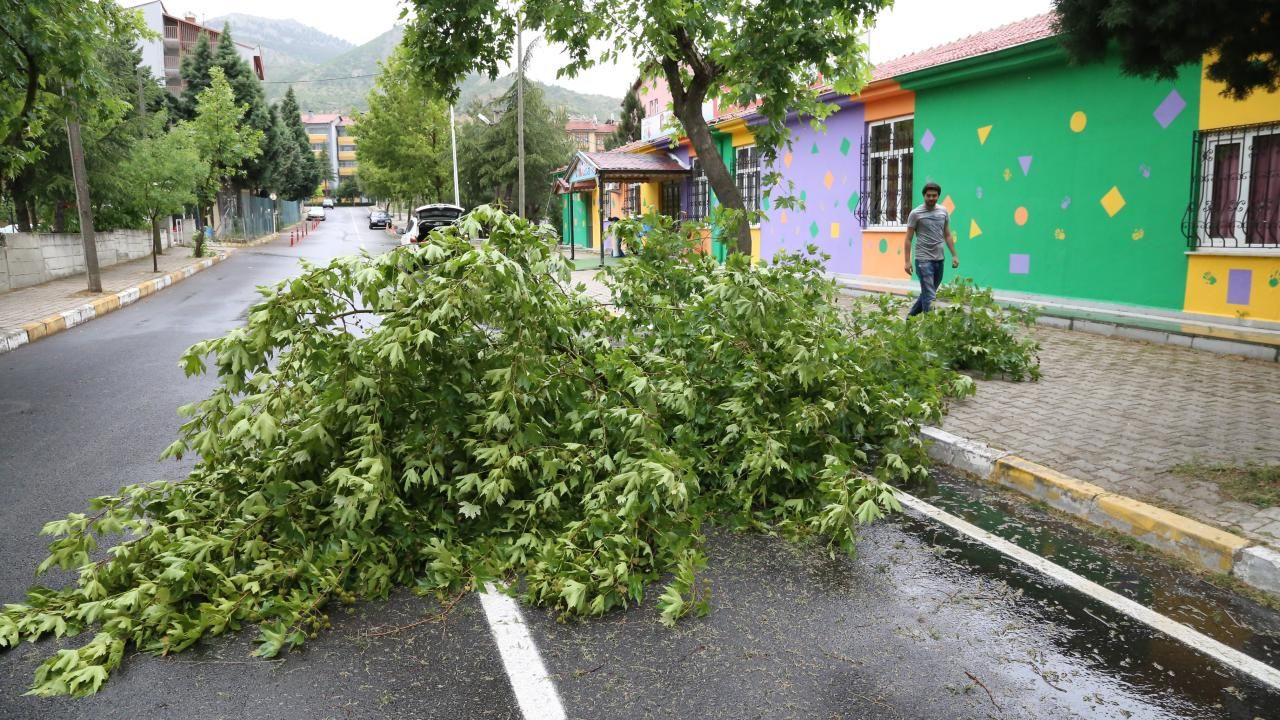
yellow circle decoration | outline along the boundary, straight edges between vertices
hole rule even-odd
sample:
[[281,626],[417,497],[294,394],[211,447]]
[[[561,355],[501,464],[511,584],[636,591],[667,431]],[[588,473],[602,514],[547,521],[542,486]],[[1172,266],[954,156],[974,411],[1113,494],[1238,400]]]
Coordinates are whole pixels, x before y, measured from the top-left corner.
[[1074,132],[1079,133],[1083,131],[1087,124],[1087,115],[1082,111],[1075,111],[1070,118],[1070,129]]

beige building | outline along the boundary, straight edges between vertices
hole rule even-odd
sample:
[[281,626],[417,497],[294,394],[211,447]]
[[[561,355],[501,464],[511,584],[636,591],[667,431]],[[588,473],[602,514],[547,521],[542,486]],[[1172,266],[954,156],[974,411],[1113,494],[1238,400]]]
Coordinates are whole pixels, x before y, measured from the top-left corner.
[[[165,88],[175,95],[180,94],[186,85],[180,75],[182,59],[194,49],[200,35],[206,35],[211,45],[216,46],[221,36],[221,31],[201,25],[193,14],[179,16],[171,14],[160,0],[151,0],[147,2],[121,2],[124,6],[138,11],[146,25],[157,36],[139,41],[143,64],[150,67],[155,77],[162,79]],[[235,44],[241,56],[261,80],[265,79],[261,47],[238,42]]]
[[302,113],[302,120],[313,152],[318,155],[323,151],[327,152],[329,160],[329,170],[326,175],[324,186],[325,193],[330,195],[342,179],[358,174],[358,163],[356,149],[356,138],[352,132],[355,121],[354,117],[338,114]]
[[594,119],[572,119],[567,122],[565,128],[573,138],[576,149],[585,152],[604,152],[607,138],[616,130],[617,124],[612,122],[599,123]]

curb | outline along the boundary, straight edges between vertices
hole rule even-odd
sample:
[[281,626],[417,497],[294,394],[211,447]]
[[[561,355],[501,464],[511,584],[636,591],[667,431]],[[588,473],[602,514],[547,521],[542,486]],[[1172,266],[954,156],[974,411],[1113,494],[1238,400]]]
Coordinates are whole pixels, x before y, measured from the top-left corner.
[[1147,545],[1179,558],[1202,570],[1229,575],[1257,589],[1280,596],[1280,552],[1200,522],[1104,489],[1004,451],[960,437],[934,427],[925,427],[920,434],[928,441],[930,458],[983,480],[1020,493],[1060,511],[1098,526],[1120,532]]
[[183,280],[226,259],[231,253],[223,252],[161,276],[62,312],[23,324],[19,328],[0,334],[0,355],[28,344],[79,325],[119,309]]

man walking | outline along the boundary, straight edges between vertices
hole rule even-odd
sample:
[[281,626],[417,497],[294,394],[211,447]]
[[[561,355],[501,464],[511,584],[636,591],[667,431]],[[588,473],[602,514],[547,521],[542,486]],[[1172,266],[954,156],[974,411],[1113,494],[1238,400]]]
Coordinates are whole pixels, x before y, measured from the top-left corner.
[[921,284],[921,293],[907,315],[912,316],[929,311],[943,278],[943,262],[945,258],[942,248],[944,241],[951,254],[953,268],[958,268],[959,262],[949,226],[949,214],[945,208],[936,204],[942,190],[937,183],[929,182],[923,188],[924,203],[913,209],[909,215],[904,243],[904,269],[908,275],[912,275],[912,239],[917,238],[914,268]]

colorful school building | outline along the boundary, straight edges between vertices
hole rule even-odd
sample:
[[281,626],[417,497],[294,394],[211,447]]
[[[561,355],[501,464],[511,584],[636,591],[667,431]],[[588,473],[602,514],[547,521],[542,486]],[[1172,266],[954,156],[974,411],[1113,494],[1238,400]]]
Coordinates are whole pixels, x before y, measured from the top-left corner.
[[[1193,63],[1167,81],[1124,76],[1116,62],[1070,65],[1046,14],[878,65],[869,84],[857,96],[823,96],[839,108],[817,132],[802,117],[793,123],[791,147],[779,151],[776,168],[763,166],[751,129],[758,117],[753,110],[704,108],[726,163],[750,207],[762,209],[766,218],[751,229],[756,259],[814,244],[830,257],[827,269],[840,276],[906,280],[902,251],[906,217],[927,180],[940,183],[962,265],[958,272],[998,291],[1265,321],[1280,321],[1280,93],[1256,92],[1244,101],[1232,100]],[[576,153],[557,189],[570,197],[563,205],[564,242],[599,249],[603,219],[656,211],[680,219],[704,219],[716,202],[689,141],[663,132],[665,102],[643,103],[651,112],[643,139],[610,153]],[[774,193],[789,192],[803,200],[804,209],[774,209],[760,179],[775,169],[783,176]],[[709,237],[706,250],[722,257],[726,247]],[[661,97],[663,87],[653,83],[645,89]]]

